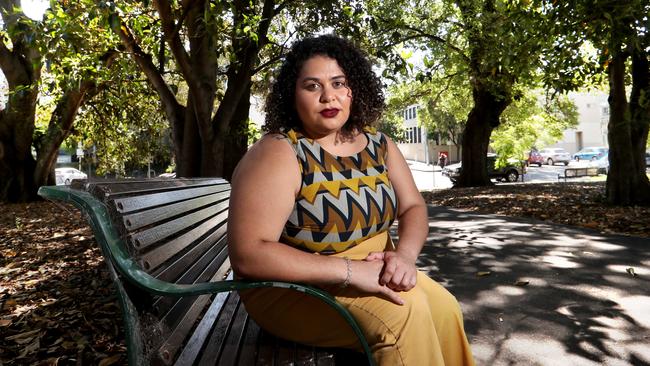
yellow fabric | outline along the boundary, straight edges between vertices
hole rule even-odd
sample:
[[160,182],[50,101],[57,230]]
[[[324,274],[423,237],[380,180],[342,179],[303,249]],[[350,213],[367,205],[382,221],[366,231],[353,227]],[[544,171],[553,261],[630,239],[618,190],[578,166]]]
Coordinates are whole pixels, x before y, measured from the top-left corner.
[[[424,274],[418,271],[417,284],[414,289],[400,294],[406,305],[400,306],[382,298],[362,293],[350,288],[341,289],[335,285],[327,288],[352,314],[360,325],[372,350],[374,358],[379,365],[408,365],[455,366],[474,365],[470,347],[465,335],[461,311],[458,302],[447,290]],[[361,350],[353,331],[331,308],[313,297],[290,290],[278,289],[257,289],[240,292],[249,315],[263,328],[280,337],[301,343],[325,347],[341,347]],[[392,250],[392,242],[385,231],[343,252],[331,255],[341,257],[346,256],[354,260],[363,260],[370,251]]]

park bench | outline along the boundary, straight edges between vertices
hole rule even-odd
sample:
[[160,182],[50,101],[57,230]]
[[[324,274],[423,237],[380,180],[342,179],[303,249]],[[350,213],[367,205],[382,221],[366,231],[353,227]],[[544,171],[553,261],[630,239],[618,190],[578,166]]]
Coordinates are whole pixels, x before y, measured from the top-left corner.
[[[304,285],[284,282],[234,280],[228,257],[226,231],[230,186],[224,179],[170,179],[99,181],[95,182],[73,181],[72,186],[46,186],[40,188],[39,195],[48,199],[69,202],[81,210],[91,226],[117,290],[125,324],[128,361],[130,365],[321,365],[373,363],[367,343],[352,316],[325,291]],[[317,297],[331,306],[345,318],[357,335],[366,354],[340,349],[315,348],[278,339],[265,332],[249,317],[240,301],[237,290],[261,287],[275,287],[292,289]]]
[[558,174],[558,180],[562,179],[566,182],[567,179],[582,177],[589,176],[599,176],[598,167],[581,167],[579,168],[566,168],[563,174]]

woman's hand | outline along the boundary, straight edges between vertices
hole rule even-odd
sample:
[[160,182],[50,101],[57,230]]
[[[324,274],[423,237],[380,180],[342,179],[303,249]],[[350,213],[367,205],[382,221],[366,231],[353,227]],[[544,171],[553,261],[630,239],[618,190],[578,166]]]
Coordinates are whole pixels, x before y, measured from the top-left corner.
[[416,283],[417,273],[415,262],[406,256],[396,251],[386,251],[384,252],[372,252],[367,256],[365,260],[371,262],[383,262],[383,268],[381,276],[379,279],[379,284],[384,285],[395,291],[408,291],[414,287]]
[[379,281],[384,266],[384,262],[379,260],[373,261],[362,261],[354,260],[350,262],[351,268],[350,286],[351,286],[363,292],[383,295],[385,297],[391,301],[399,305],[403,305],[404,301],[394,289],[392,289],[388,286],[380,284]]

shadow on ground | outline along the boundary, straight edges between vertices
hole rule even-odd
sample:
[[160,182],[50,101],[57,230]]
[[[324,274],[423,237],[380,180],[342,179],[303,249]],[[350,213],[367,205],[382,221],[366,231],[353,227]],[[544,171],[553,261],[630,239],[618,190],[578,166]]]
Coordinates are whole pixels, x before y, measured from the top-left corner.
[[466,328],[478,365],[650,365],[650,240],[619,236],[605,236],[594,231],[524,219],[490,215],[479,215],[451,209],[429,206],[430,234],[418,264],[420,268],[449,289],[459,300],[464,312]]

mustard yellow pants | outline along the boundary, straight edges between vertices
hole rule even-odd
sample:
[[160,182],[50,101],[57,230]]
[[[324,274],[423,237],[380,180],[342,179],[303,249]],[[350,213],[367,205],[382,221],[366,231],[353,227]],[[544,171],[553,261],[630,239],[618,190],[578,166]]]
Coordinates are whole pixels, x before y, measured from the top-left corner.
[[[447,290],[424,274],[418,271],[416,287],[399,295],[405,300],[404,306],[397,305],[383,298],[359,292],[355,289],[332,286],[326,288],[341,304],[349,310],[361,327],[373,353],[373,357],[379,365],[448,366],[475,365],[464,330],[462,315],[458,302]],[[282,338],[305,344],[324,347],[341,347],[361,350],[357,338],[348,324],[327,305],[315,298],[295,291],[282,289],[256,289],[241,291],[241,296],[248,313],[263,329]],[[382,233],[336,256],[346,256],[354,260],[362,260],[372,251],[393,250],[392,243],[387,233]]]

